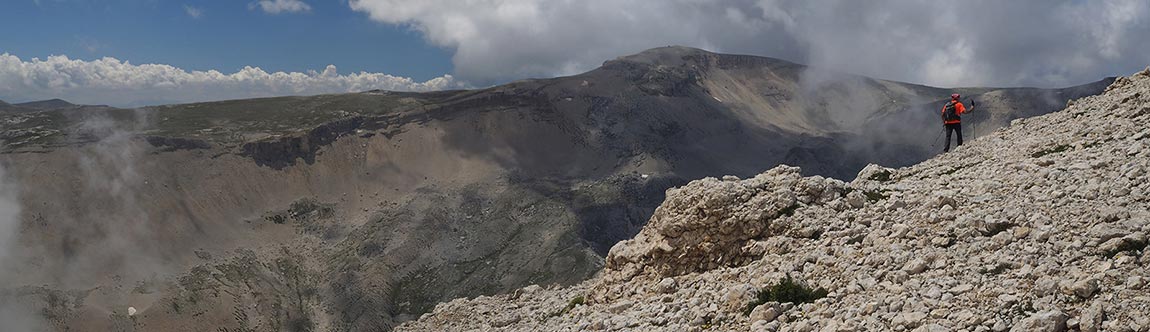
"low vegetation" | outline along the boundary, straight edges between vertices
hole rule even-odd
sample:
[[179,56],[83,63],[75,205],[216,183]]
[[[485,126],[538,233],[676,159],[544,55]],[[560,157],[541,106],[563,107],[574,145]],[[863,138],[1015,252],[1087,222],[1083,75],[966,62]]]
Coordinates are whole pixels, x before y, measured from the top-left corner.
[[1059,153],[1067,151],[1071,147],[1068,145],[1062,144],[1052,148],[1039,151],[1032,154],[1032,157],[1037,158],[1045,156],[1050,154]]
[[780,281],[776,284],[763,288],[757,293],[755,298],[750,302],[744,310],[744,315],[749,315],[754,308],[769,302],[790,303],[800,304],[803,303],[811,303],[818,299],[826,297],[829,292],[822,288],[811,288],[805,285],[798,283],[788,276]]
[[800,205],[796,203],[784,208],[778,212],[777,216],[780,217],[786,216],[787,217],[793,216],[795,212],[800,206]]
[[580,295],[571,299],[565,307],[561,310],[552,313],[550,316],[554,317],[564,315],[572,310],[576,307],[581,305],[585,305],[586,301],[585,296]]
[[891,180],[891,172],[886,170],[885,170],[880,171],[873,174],[867,179],[870,180],[883,182],[887,182]]
[[872,203],[888,198],[889,196],[883,193],[883,191],[865,191],[864,193],[867,198],[868,201]]

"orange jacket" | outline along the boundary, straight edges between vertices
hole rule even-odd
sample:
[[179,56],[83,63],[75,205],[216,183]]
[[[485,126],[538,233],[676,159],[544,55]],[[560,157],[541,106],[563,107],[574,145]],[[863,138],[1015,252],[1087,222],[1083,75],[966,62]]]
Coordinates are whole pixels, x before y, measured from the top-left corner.
[[[966,110],[963,104],[959,101],[955,101],[956,105],[955,104],[956,112],[960,116],[966,112]],[[961,120],[954,120],[950,121],[944,121],[944,124],[956,124],[961,122]],[[945,119],[945,117],[946,107],[945,104],[941,111]]]

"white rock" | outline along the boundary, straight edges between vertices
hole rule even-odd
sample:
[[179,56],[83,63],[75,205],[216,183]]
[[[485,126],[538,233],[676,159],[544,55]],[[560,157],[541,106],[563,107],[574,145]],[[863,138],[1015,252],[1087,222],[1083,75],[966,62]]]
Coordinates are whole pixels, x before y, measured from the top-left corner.
[[495,319],[490,322],[490,326],[498,328],[505,327],[519,322],[522,318],[516,313],[511,313],[509,314],[503,315],[495,317]]
[[763,304],[756,307],[750,312],[749,319],[752,321],[764,321],[769,322],[773,321],[780,316],[783,311],[778,302],[768,302],[770,303]]
[[1081,298],[1089,298],[1095,294],[1099,289],[1098,280],[1093,278],[1085,278],[1087,279],[1080,280],[1066,287],[1064,291],[1069,295],[1075,295]]
[[971,290],[975,287],[974,286],[970,284],[960,284],[949,289],[948,292],[952,294],[957,295],[962,294]]
[[1028,331],[1041,332],[1055,332],[1066,331],[1066,327],[1067,316],[1060,311],[1043,311],[1032,315],[1019,322],[1011,328],[1011,332],[1024,332]]
[[674,278],[667,277],[662,279],[656,286],[656,291],[664,294],[668,294],[676,292],[678,288],[678,284]]
[[912,275],[922,273],[927,269],[928,263],[924,260],[920,258],[915,258],[908,262],[901,270]]
[[1134,290],[1138,290],[1142,288],[1145,284],[1146,278],[1139,276],[1131,276],[1126,279],[1125,287]]
[[611,304],[608,309],[608,312],[615,314],[619,314],[625,311],[633,306],[634,302],[628,300],[624,300]]
[[952,331],[952,329],[949,329],[943,326],[938,324],[933,323],[931,324],[924,325],[912,331],[917,332],[943,332]]

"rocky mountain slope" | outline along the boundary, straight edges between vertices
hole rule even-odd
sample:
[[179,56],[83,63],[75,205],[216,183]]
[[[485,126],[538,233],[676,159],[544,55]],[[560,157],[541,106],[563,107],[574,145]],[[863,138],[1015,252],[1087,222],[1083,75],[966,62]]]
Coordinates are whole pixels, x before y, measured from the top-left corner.
[[803,177],[797,167],[781,166],[747,179],[734,177],[706,178],[668,191],[667,198],[636,238],[620,242],[610,250],[605,271],[595,278],[571,287],[529,286],[504,295],[456,300],[436,306],[434,311],[398,328],[403,331],[571,331],[580,330],[657,331],[745,330],[760,331],[1068,331],[1150,331],[1150,252],[1147,248],[1150,216],[1150,69],[1115,82],[1103,95],[1077,100],[1058,113],[1012,121],[1011,125],[955,150],[910,167],[893,169],[870,165],[849,183],[819,176]]
[[[509,291],[531,284],[576,284],[602,269],[605,253],[619,241],[634,237],[664,199],[665,190],[705,176],[751,176],[780,164],[801,166],[804,174],[846,179],[870,162],[897,166],[924,160],[941,149],[929,142],[938,135],[937,110],[952,90],[824,72],[781,60],[669,46],[609,61],[597,70],[569,77],[523,81],[480,90],[409,93],[378,91],[349,94],[241,100],[151,107],[137,110],[65,105],[55,100],[0,113],[0,164],[18,193],[19,219],[12,222],[18,238],[0,263],[0,311],[12,303],[55,330],[385,330],[425,313],[443,300]],[[1079,96],[1100,93],[1110,80],[1067,89],[956,89],[978,101],[983,110],[965,119],[981,133],[1015,118],[1052,111]]]

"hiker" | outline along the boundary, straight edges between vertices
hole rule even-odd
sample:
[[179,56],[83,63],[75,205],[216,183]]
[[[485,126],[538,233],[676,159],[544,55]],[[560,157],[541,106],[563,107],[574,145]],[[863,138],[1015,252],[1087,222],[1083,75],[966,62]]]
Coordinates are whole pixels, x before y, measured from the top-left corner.
[[944,122],[945,130],[945,143],[944,152],[949,152],[951,136],[952,131],[957,134],[957,146],[961,146],[963,144],[963,140],[961,124],[961,115],[967,112],[965,106],[961,103],[959,94],[956,93],[951,95],[951,101],[946,104],[942,110],[942,118]]

